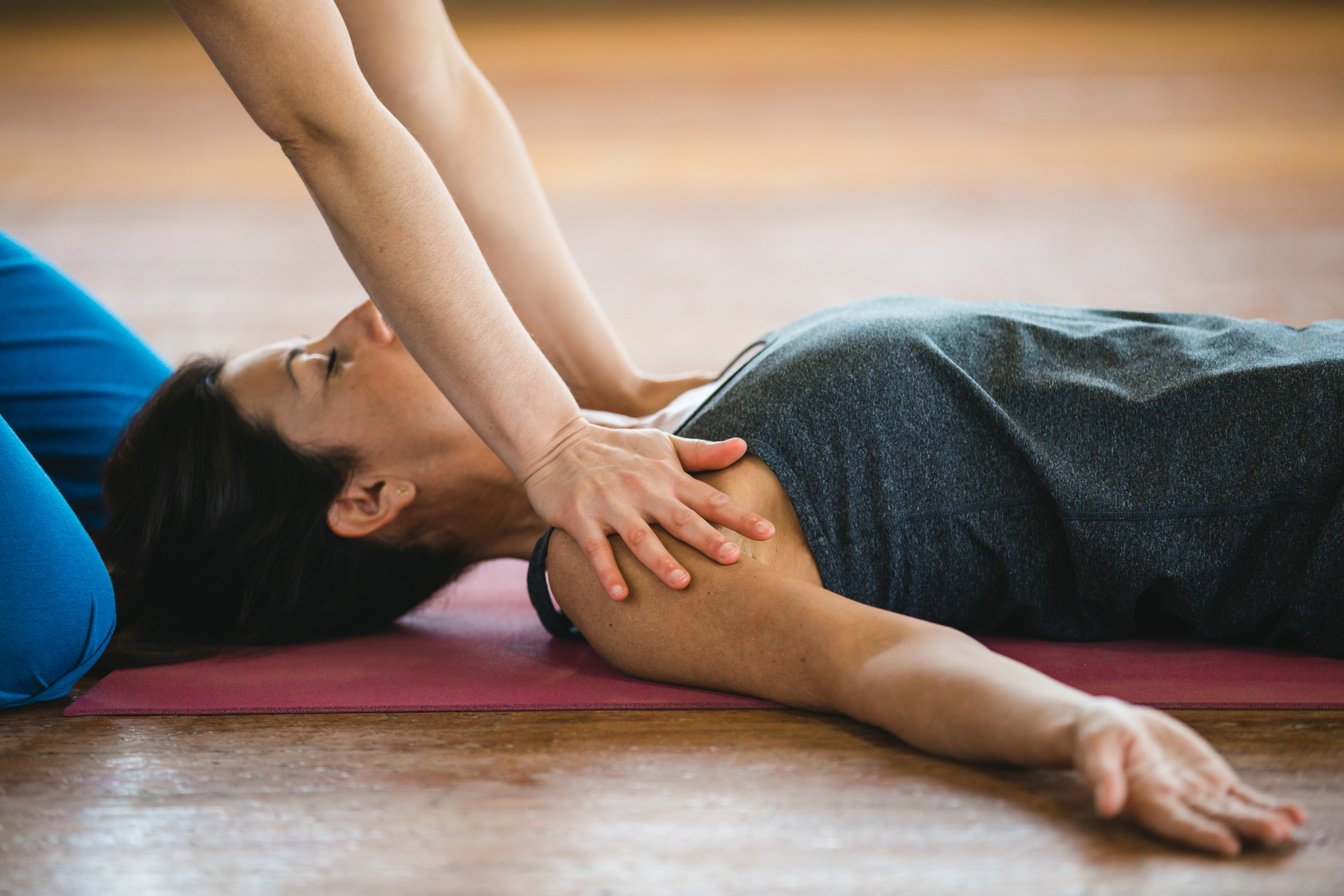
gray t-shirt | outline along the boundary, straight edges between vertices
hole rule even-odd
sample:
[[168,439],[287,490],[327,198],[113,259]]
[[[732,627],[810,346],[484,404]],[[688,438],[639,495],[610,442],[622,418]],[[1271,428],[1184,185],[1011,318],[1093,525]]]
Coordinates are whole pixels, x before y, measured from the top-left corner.
[[699,407],[677,432],[698,439],[742,437],[777,477],[794,505],[826,588],[861,602],[978,633],[998,632],[1061,640],[1087,640],[1160,634],[1302,646],[1327,654],[1344,655],[1344,321],[1302,328],[1209,315],[1153,314],[1010,304],[973,304],[900,296],[855,303],[812,314],[765,336],[766,345]]

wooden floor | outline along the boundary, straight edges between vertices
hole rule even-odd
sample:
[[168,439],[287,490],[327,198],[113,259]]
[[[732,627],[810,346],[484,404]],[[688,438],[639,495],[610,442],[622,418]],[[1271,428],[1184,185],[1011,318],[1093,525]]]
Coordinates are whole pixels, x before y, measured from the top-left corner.
[[[474,16],[457,22],[464,40],[516,113],[580,260],[638,361],[657,371],[716,364],[763,330],[816,307],[883,292],[1221,312],[1299,322],[1344,314],[1344,18],[1324,8],[1148,9],[841,10]],[[922,756],[861,725],[793,712],[435,714],[63,720],[55,704],[0,714],[0,893],[716,893],[1337,894],[1344,891],[1344,713],[1182,712],[1255,783],[1306,803],[1313,818],[1294,848],[1223,862],[1172,850],[1118,825],[1094,822],[1071,775],[961,767]],[[361,297],[291,170],[249,121],[193,42],[174,20],[0,24],[0,227],[52,257],[172,357],[320,330]]]
[[782,711],[487,713],[65,720],[53,706],[0,715],[0,892],[133,894],[328,892],[529,894],[774,893],[1216,894],[1328,896],[1344,888],[1343,713],[1180,713],[1257,783],[1310,805],[1313,821],[1293,848],[1226,861],[1165,848],[1119,825],[1096,822],[1072,774],[966,768],[921,755],[872,729],[840,719]]

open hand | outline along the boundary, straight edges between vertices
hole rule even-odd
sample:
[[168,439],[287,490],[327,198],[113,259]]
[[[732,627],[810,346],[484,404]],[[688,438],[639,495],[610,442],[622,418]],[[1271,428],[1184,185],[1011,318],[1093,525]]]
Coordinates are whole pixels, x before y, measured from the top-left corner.
[[1307,816],[1298,805],[1273,798],[1245,785],[1221,756],[1193,730],[1162,712],[1105,698],[1076,725],[1073,762],[1093,789],[1097,814],[1107,818],[1124,815],[1167,840],[1227,856],[1238,855],[1246,841],[1270,845],[1288,841]]
[[673,535],[721,563],[734,563],[741,554],[737,546],[709,523],[717,523],[758,541],[774,534],[771,523],[737,505],[731,497],[689,475],[686,471],[717,470],[742,458],[747,446],[740,438],[716,443],[678,438],[653,429],[610,429],[579,421],[524,481],[529,500],[544,520],[568,532],[582,547],[607,592],[617,601],[628,595],[628,587],[617,566],[607,535],[618,534],[640,560],[671,588],[680,589],[690,584],[689,573],[674,559],[649,526],[654,521]]

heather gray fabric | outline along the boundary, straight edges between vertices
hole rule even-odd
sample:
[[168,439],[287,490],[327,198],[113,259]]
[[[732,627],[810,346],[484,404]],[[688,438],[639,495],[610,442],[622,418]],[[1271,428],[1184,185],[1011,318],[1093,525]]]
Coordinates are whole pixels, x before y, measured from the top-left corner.
[[1160,634],[1304,647],[1325,654],[1344,656],[1344,320],[1302,328],[1208,315],[1150,314],[1007,304],[963,304],[917,296],[874,300],[822,311],[770,334],[767,346],[684,423],[679,434],[710,440],[741,435],[778,477],[797,511],[826,587],[855,600],[978,633],[1009,633],[1049,639],[1086,640]]

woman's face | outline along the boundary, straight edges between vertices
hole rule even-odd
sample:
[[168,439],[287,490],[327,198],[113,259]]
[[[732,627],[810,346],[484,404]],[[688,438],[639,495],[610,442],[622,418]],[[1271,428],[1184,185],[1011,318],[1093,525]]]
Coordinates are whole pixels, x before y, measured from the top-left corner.
[[354,448],[365,468],[439,457],[466,438],[476,438],[465,422],[416,363],[370,301],[348,313],[331,331],[318,340],[300,339],[269,345],[230,360],[220,373],[221,386],[245,416],[270,424],[291,444],[301,447]]

